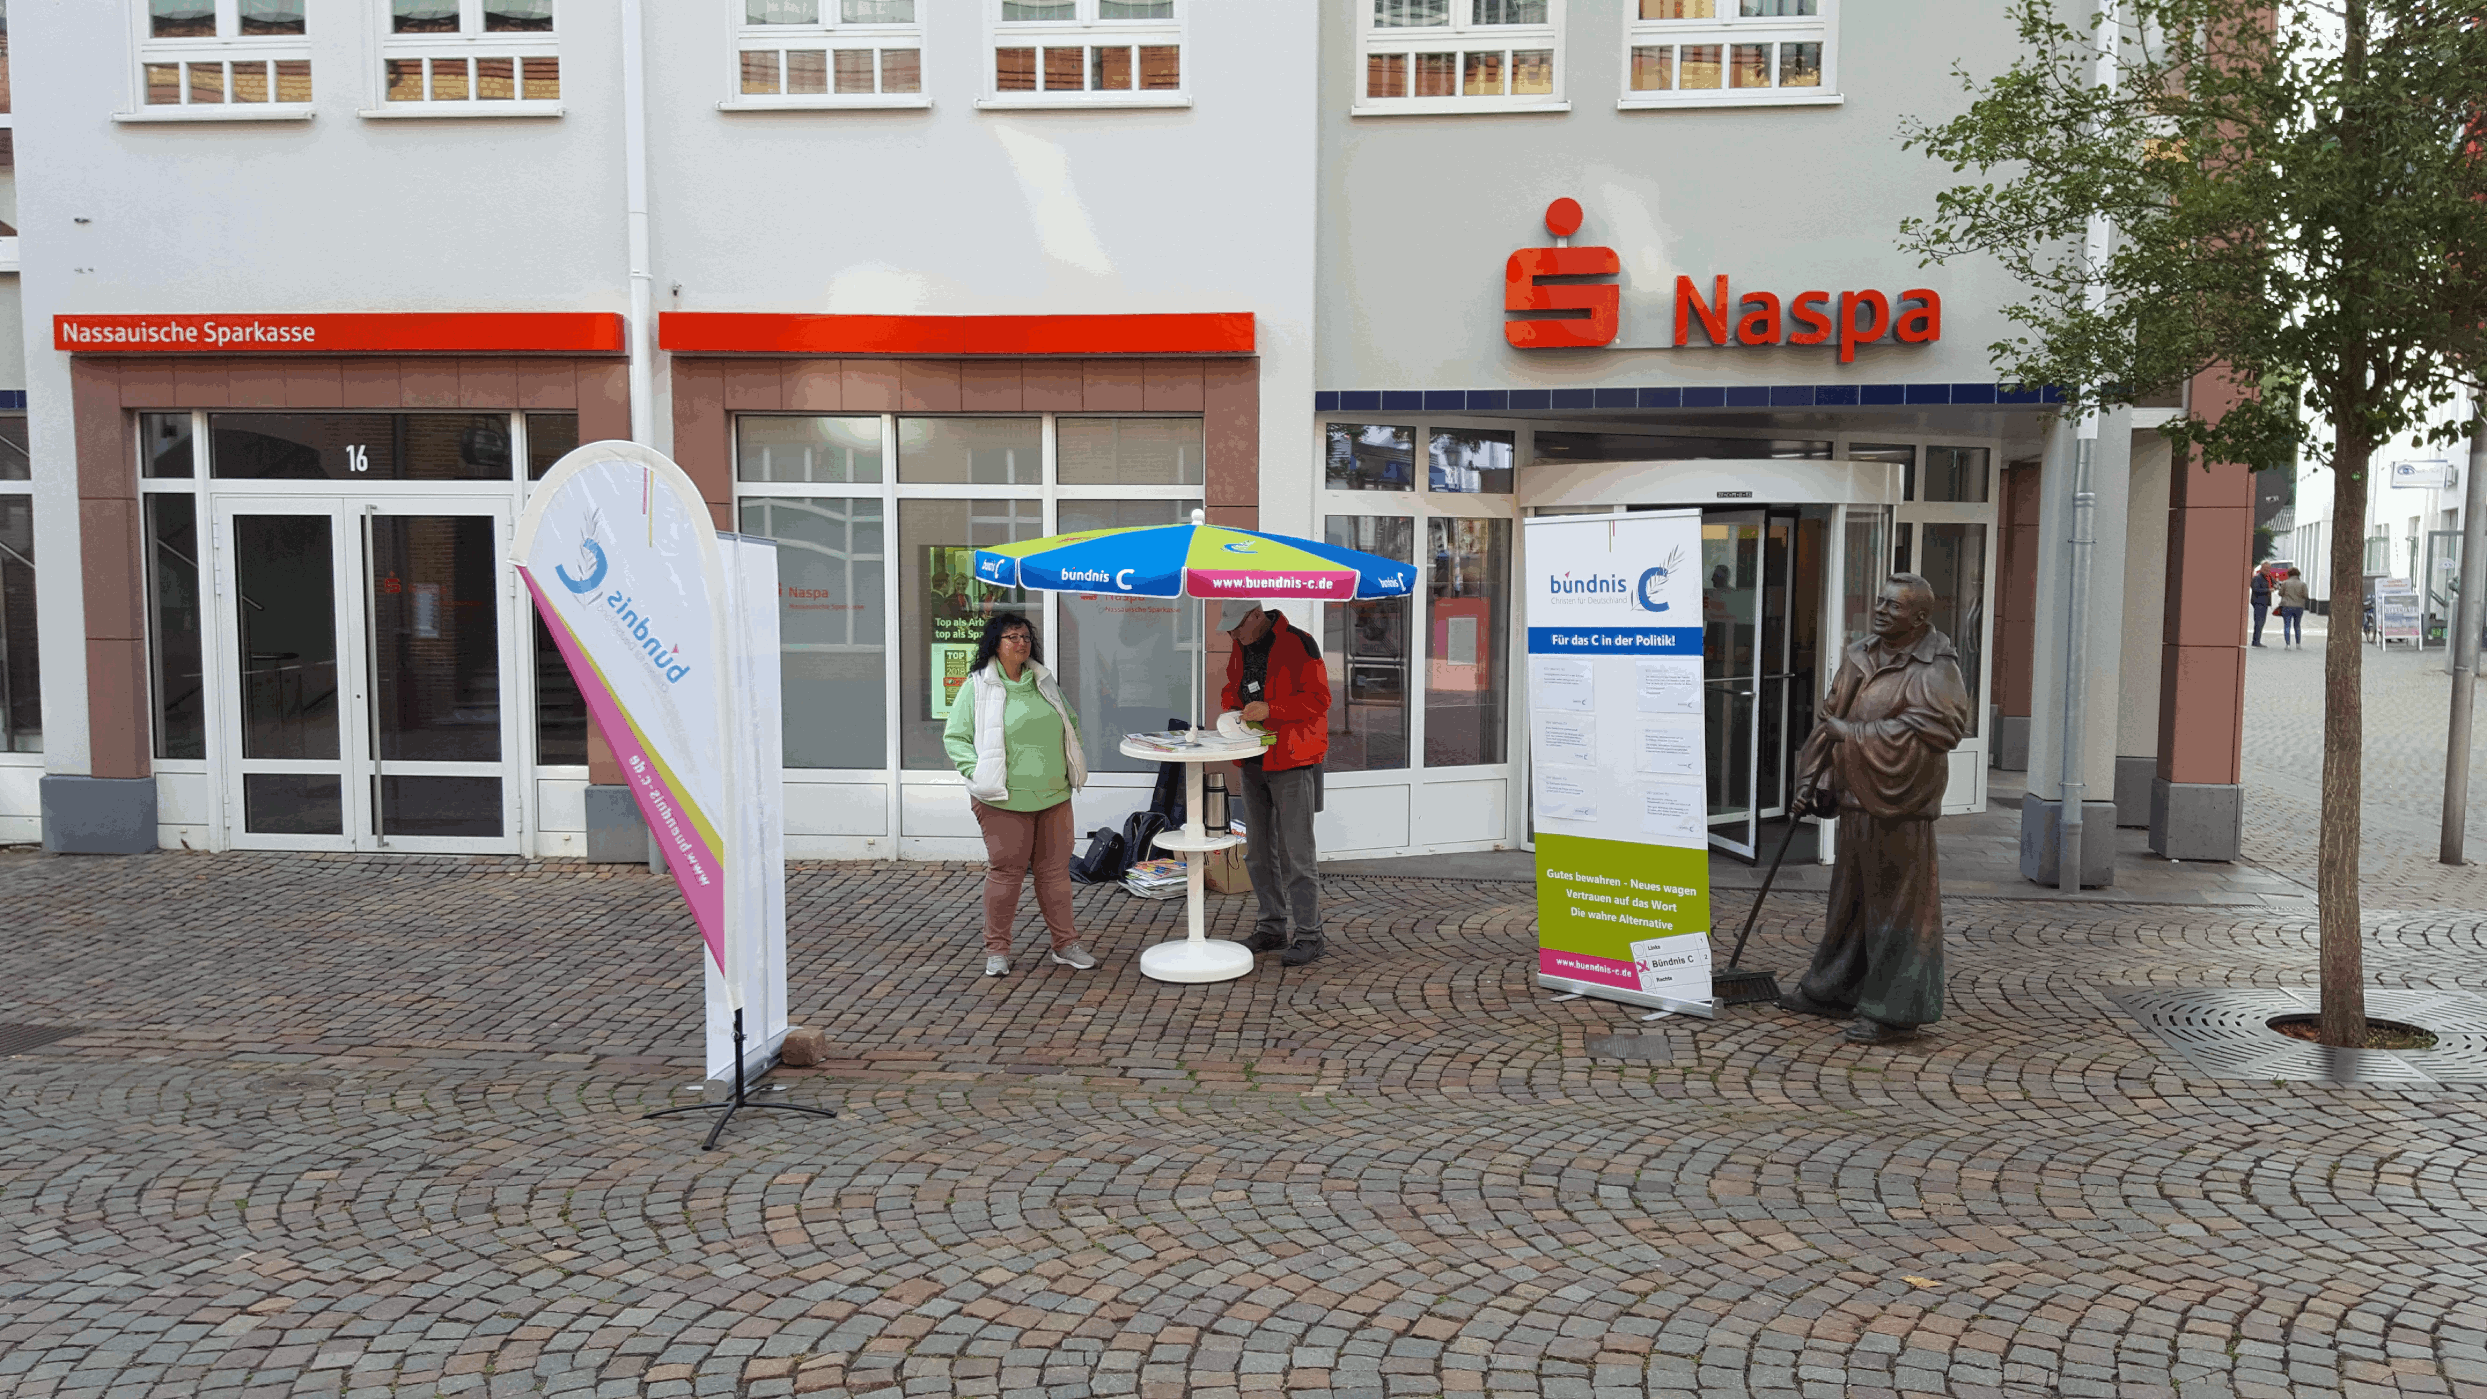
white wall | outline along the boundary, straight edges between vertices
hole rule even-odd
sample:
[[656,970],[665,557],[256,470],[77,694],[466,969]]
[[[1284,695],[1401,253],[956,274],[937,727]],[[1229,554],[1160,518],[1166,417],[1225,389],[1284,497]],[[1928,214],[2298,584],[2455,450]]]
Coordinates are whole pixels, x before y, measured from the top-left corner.
[[[1847,0],[1838,37],[1842,105],[1618,112],[1628,0],[1567,0],[1568,113],[1349,117],[1361,75],[1352,65],[1360,0],[1325,0],[1321,108],[1325,200],[1321,225],[1319,380],[1322,389],[1995,381],[1984,347],[2011,332],[2000,311],[2015,295],[1999,268],[1979,260],[1924,270],[1894,245],[1900,218],[1931,209],[1933,192],[1964,178],[1897,143],[1903,116],[1941,117],[1966,103],[1950,73],[1955,60],[1988,75],[2009,63],[2012,36],[1999,7],[1984,0]],[[1716,273],[1730,274],[1733,294],[1765,290],[1787,297],[1808,289],[1844,290],[1931,287],[1943,293],[1943,338],[1937,345],[1872,345],[1842,366],[1832,346],[1707,348],[1696,326],[1691,349],[1514,351],[1501,332],[1504,262],[1513,249],[1550,243],[1541,215],[1550,200],[1576,197],[1587,216],[1573,244],[1615,247],[1623,264],[1624,321],[1617,345],[1672,342],[1675,276],[1690,275],[1706,294]]]

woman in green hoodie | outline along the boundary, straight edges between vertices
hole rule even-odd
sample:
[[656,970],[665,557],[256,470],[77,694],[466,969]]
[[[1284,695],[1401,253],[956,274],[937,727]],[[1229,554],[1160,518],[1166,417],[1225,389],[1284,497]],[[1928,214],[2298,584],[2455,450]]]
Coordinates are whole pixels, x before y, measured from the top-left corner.
[[1051,961],[1085,971],[1098,964],[1080,943],[1073,922],[1069,865],[1074,839],[1071,797],[1088,776],[1075,722],[1052,675],[1041,663],[1041,647],[1025,614],[1004,611],[988,619],[967,678],[951,705],[944,736],[946,750],[964,778],[989,854],[984,896],[986,976],[1002,976],[1010,970],[1011,933],[1022,888],[1033,864],[1038,903],[1051,936]]

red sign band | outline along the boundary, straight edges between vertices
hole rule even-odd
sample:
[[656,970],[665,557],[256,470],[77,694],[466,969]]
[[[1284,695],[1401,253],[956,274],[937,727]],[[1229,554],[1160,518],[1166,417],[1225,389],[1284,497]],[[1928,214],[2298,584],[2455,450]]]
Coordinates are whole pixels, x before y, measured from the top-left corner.
[[512,313],[119,314],[54,316],[55,349],[72,353],[176,354],[256,353],[540,353],[617,354],[626,351],[622,317],[614,312]]

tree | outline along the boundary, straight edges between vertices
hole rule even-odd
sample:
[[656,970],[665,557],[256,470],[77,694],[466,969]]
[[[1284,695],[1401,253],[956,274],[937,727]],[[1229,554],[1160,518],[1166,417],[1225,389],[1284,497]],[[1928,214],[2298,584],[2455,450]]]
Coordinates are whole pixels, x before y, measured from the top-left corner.
[[[1905,221],[1901,245],[1929,261],[1990,255],[2021,279],[2027,298],[2007,311],[2021,332],[1991,348],[2007,378],[2059,386],[2071,415],[2165,393],[2200,374],[2224,374],[2241,395],[2215,418],[2197,411],[2162,430],[2203,458],[2275,470],[2302,448],[2333,468],[2334,494],[2318,885],[2323,1043],[2356,1046],[2366,1038],[2358,886],[2362,730],[2358,606],[2373,452],[2403,434],[2440,443],[2468,435],[2477,422],[2443,413],[2487,347],[2487,175],[2479,156],[2479,102],[2487,97],[2487,35],[2475,0],[2009,0],[2022,51],[2006,72],[1982,81],[1962,72],[1972,104],[1955,119],[1906,124],[1903,142],[1977,179],[1940,193],[1933,216]],[[2115,232],[2094,258],[2084,234],[2095,213]]]

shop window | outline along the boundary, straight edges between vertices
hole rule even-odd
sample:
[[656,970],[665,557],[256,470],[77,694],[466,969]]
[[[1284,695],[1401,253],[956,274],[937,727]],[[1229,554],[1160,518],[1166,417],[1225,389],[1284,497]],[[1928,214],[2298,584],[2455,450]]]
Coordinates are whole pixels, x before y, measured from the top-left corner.
[[577,413],[524,413],[523,419],[530,480],[540,480],[566,455],[579,446],[579,429]]
[[303,106],[313,99],[306,0],[140,0],[140,107],[162,114],[179,109],[222,116],[288,115],[276,109]]
[[1360,0],[1360,88],[1352,111],[1359,115],[1564,109],[1561,55],[1565,0]]
[[1603,462],[1714,459],[1739,460],[1829,460],[1833,449],[1832,440],[1686,436],[1600,432],[1540,431],[1534,435],[1533,461]]
[[[1396,598],[1328,605],[1323,610],[1323,644],[1332,691],[1328,767],[1335,771],[1381,771],[1409,767],[1409,683],[1411,598]],[[1333,515],[1326,517],[1324,537],[1330,543],[1413,564],[1414,520],[1401,516]]]
[[1427,432],[1428,460],[1428,489],[1440,493],[1510,495],[1514,490],[1515,433],[1504,431],[1434,429]]
[[1987,524],[1926,522],[1918,525],[1918,568],[1913,570],[1927,579],[1936,596],[1931,625],[1952,640],[1968,692],[1970,722],[1966,737],[1977,737],[1984,719],[1982,650],[1985,626]]
[[987,620],[1000,611],[1025,613],[1041,643],[1045,642],[1042,598],[1019,589],[987,586],[974,576],[973,555],[976,548],[1038,538],[1044,535],[1042,501],[1034,499],[908,499],[899,502],[900,540],[901,762],[911,770],[955,770],[944,748],[943,733],[951,705],[964,686],[970,662]]
[[555,0],[388,0],[380,38],[381,92],[374,116],[558,115],[561,92]]
[[1406,491],[1414,488],[1414,430],[1408,427],[1370,424],[1332,423],[1326,425],[1325,484],[1329,490],[1371,490]]
[[587,766],[589,761],[587,704],[540,614],[531,604],[528,609],[532,623],[533,667],[536,680],[535,761],[542,766]]
[[912,484],[1037,485],[1042,475],[1042,420],[1037,418],[899,418],[898,423],[898,481]]
[[35,550],[30,462],[25,418],[21,416],[0,417],[0,752],[39,753],[43,748],[37,641]]
[[871,484],[883,480],[882,418],[877,417],[743,415],[736,420],[737,478],[746,482],[838,484]]
[[743,498],[738,511],[741,531],[777,540],[785,766],[790,769],[883,769],[887,766],[885,550],[884,505],[879,498],[767,496]]
[[1507,661],[1511,521],[1504,519],[1433,518],[1426,522],[1429,561],[1424,762],[1428,768],[1502,763],[1507,749]]
[[[202,646],[204,624],[197,502],[187,491],[146,494],[147,555],[145,561],[150,627],[149,650],[154,756],[166,759],[201,759],[205,757],[206,679]],[[257,599],[246,599],[244,606],[258,606]]]
[[1200,417],[1120,418],[1057,418],[1057,477],[1065,485],[1202,485],[1205,481],[1204,422]]
[[1901,501],[1915,501],[1917,490],[1918,449],[1912,444],[1851,443],[1844,455],[1847,460],[1901,465],[1902,469],[1902,487],[1900,497]]
[[[1928,502],[1987,503],[1990,497],[1990,448],[1928,446],[1925,451],[1922,499]],[[1905,498],[1920,498],[1913,494]]]
[[992,32],[991,92],[980,106],[1187,106],[1182,9],[1191,0],[986,0],[997,7]]
[[736,85],[725,108],[761,108],[922,106],[922,30],[918,10],[931,0],[738,0],[741,12],[735,47]]
[[[513,474],[510,413],[213,413],[208,416],[211,474],[218,479],[377,481],[509,481]],[[152,424],[164,415],[148,415]]]
[[[1119,742],[1126,733],[1164,730],[1172,719],[1192,719],[1194,678],[1200,665],[1200,602],[1186,598],[1155,598],[1066,593],[1059,595],[1059,644],[1049,660],[1080,724],[1083,751],[1091,771],[1148,772],[1159,765],[1121,755]],[[1063,500],[1058,506],[1055,533],[1171,524],[1188,520],[1199,500]]]
[[1622,108],[1836,102],[1837,0],[1635,0],[1628,11]]

